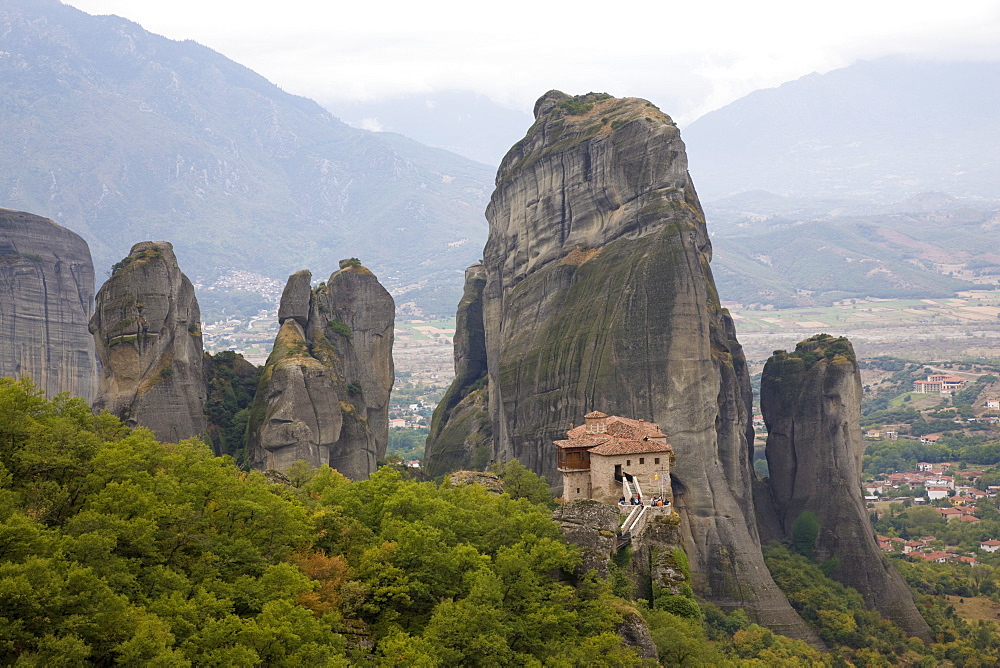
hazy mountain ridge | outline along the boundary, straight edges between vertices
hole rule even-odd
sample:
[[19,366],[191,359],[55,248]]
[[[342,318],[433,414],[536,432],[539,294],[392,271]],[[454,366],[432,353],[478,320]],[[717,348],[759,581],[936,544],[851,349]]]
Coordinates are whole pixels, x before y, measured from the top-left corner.
[[280,279],[303,266],[326,266],[345,256],[361,256],[390,287],[418,286],[407,298],[422,299],[421,283],[430,294],[424,304],[450,311],[461,292],[461,268],[477,259],[487,229],[481,213],[493,178],[491,168],[401,137],[377,135],[348,127],[310,100],[288,94],[251,71],[192,41],[176,42],[146,32],[135,23],[116,17],[94,17],[52,0],[16,0],[0,9],[0,75],[8,83],[0,99],[0,196],[6,206],[45,214],[80,233],[90,242],[98,274],[125,255],[133,242],[149,238],[170,239],[191,275],[211,275],[226,267],[248,268]]
[[683,130],[702,199],[709,201],[747,190],[761,189],[788,196],[831,197],[891,201],[929,190],[940,190],[963,197],[1000,199],[1000,136],[995,129],[1000,118],[1000,89],[989,83],[1000,80],[1000,63],[969,63],[923,62],[889,58],[860,63],[821,75],[815,73],[775,88],[756,91],[699,119]]
[[322,103],[340,118],[354,126],[400,133],[428,145],[445,149],[496,168],[511,145],[524,136],[524,128],[530,126],[532,119],[529,111],[510,109],[482,95],[466,91],[453,90],[420,94],[399,95],[388,99],[370,102],[337,100]]

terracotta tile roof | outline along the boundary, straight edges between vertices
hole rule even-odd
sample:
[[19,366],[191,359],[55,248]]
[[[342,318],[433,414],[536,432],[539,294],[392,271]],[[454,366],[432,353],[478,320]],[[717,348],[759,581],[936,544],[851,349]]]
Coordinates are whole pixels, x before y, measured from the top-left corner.
[[615,440],[610,436],[601,434],[599,435],[590,435],[577,438],[573,438],[565,440],[554,441],[555,445],[560,448],[577,448],[586,447],[588,448],[600,445],[608,441]]
[[[635,420],[618,416],[606,416],[599,414],[603,417],[607,417],[605,422],[607,433],[623,438],[634,439],[640,439],[646,437],[657,437],[666,438],[665,434],[661,431],[658,424],[641,420]],[[571,428],[566,434],[572,439],[586,434],[586,424]],[[584,417],[592,417],[592,413]]]
[[612,455],[672,452],[672,446],[666,442],[666,436],[656,423],[617,416],[608,416],[596,410],[584,416],[589,419],[597,418],[603,420],[604,431],[596,433],[588,433],[586,424],[577,426],[567,430],[567,439],[553,442],[559,449],[586,448],[593,454],[608,456]]
[[671,452],[673,447],[666,443],[648,440],[638,440],[610,439],[608,442],[589,449],[589,453],[606,456],[629,454],[637,454]]

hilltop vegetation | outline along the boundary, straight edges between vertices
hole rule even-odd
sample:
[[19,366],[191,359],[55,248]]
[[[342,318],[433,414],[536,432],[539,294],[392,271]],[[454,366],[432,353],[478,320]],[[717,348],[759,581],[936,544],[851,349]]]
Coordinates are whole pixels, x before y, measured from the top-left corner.
[[217,458],[198,440],[161,445],[145,430],[129,431],[107,413],[95,417],[80,399],[43,400],[29,384],[0,382],[0,653],[1,661],[127,663],[246,665],[341,665],[374,653],[373,662],[385,665],[525,664],[533,658],[559,665],[629,665],[637,662],[613,631],[621,616],[606,585],[591,580],[574,587],[567,578],[580,555],[563,541],[545,506],[509,496],[492,496],[476,485],[457,488],[408,482],[387,468],[366,482],[352,483],[330,469],[294,473],[297,488],[268,484],[260,473],[239,471],[229,458]]

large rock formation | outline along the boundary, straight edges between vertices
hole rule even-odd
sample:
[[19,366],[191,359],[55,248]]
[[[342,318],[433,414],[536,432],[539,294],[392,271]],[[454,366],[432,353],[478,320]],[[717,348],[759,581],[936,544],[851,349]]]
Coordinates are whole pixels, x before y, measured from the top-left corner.
[[[917,610],[907,584],[878,549],[865,506],[860,483],[863,447],[859,422],[862,386],[853,348],[847,339],[818,335],[799,343],[794,352],[777,351],[766,363],[761,382],[761,408],[768,430],[766,450],[771,498],[778,525],[787,538],[793,538],[793,525],[803,512],[813,512],[820,525],[811,556],[820,561],[837,560],[831,576],[844,584],[856,588],[869,605],[913,635],[927,637],[930,629]],[[759,508],[762,517],[767,509]]]
[[93,341],[87,329],[93,309],[94,271],[87,243],[78,235],[46,218],[7,209],[0,209],[0,376],[29,377],[50,397],[63,391],[91,401],[96,380],[96,368]]
[[435,410],[425,448],[425,469],[429,475],[436,476],[462,468],[474,467],[482,469],[492,456],[489,437],[491,428],[488,406],[487,367],[482,301],[482,295],[486,282],[485,269],[480,263],[466,268],[464,293],[457,310],[454,343],[454,358],[455,378]]
[[95,312],[89,327],[94,339],[101,368],[99,387],[93,404],[95,409],[105,409],[123,419],[128,425],[150,428],[160,441],[172,442],[205,434],[207,424],[204,413],[206,390],[203,372],[203,348],[199,307],[192,283],[180,270],[170,242],[148,242],[135,243],[129,255],[113,267],[112,274],[97,294]]
[[286,471],[298,460],[313,466],[329,465],[352,479],[367,479],[376,467],[376,460],[385,454],[388,435],[388,399],[394,379],[392,352],[395,307],[392,298],[368,269],[354,259],[342,261],[340,269],[316,289],[311,288],[311,273],[303,270],[289,277],[279,308],[280,329],[264,370],[251,411],[247,449],[251,466]]
[[681,530],[698,593],[725,608],[746,608],[752,617],[785,634],[817,640],[775,585],[763,563],[752,500],[748,421],[752,399],[747,370],[728,312],[720,306],[709,267],[711,248],[701,208],[688,173],[684,146],[675,123],[646,100],[592,94],[573,98],[554,90],[535,103],[535,124],[502,161],[487,214],[491,231],[484,253],[483,313],[494,458],[515,458],[556,482],[556,453],[552,443],[580,416],[594,409],[659,422],[675,449],[674,501],[682,519]]

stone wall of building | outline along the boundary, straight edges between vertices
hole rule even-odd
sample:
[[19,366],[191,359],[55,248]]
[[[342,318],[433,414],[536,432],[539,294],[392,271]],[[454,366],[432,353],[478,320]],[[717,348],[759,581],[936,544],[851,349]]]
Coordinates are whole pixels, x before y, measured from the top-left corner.
[[604,456],[591,454],[591,498],[604,503],[617,503],[622,494],[621,484],[615,480],[615,465],[621,465],[623,470],[638,477],[644,500],[660,492],[659,483],[653,480],[654,474],[664,476],[663,492],[666,498],[671,498],[669,478],[669,452]]
[[591,479],[591,471],[583,470],[585,471],[578,471],[563,473],[563,497],[567,502],[581,500],[590,499],[592,494]]

